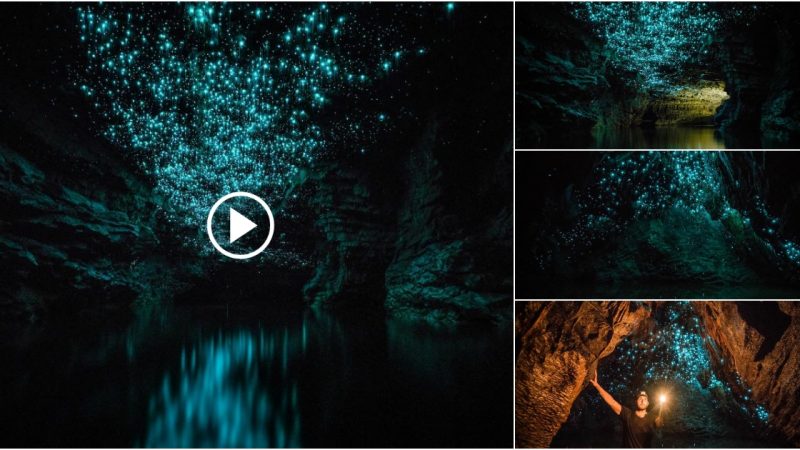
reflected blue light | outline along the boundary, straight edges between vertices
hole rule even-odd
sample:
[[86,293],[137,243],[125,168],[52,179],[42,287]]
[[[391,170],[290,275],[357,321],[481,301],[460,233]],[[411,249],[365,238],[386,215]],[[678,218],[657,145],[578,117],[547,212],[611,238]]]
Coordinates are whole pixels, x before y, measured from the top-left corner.
[[273,332],[240,330],[235,332],[222,332],[195,345],[188,346],[182,351],[178,372],[164,376],[160,387],[150,400],[147,431],[143,444],[148,447],[297,447],[301,445],[300,409],[298,402],[298,379],[291,369],[291,362],[302,354],[303,338],[297,333],[289,334],[288,330],[277,330]]

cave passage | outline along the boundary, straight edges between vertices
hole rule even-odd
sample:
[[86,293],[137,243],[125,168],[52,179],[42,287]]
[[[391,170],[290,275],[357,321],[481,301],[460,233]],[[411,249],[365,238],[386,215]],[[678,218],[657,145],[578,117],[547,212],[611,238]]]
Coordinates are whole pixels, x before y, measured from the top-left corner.
[[740,148],[796,148],[800,138],[799,103],[797,99],[798,53],[800,14],[796,8],[775,3],[645,2],[581,2],[573,3],[528,3],[519,6],[516,17],[516,60],[517,148],[711,149]]
[[[721,373],[721,364],[707,351],[708,339],[703,330],[700,317],[693,310],[690,302],[668,302],[656,306],[652,318],[641,331],[622,341],[611,355],[598,364],[599,383],[623,405],[635,409],[634,399],[638,391],[646,390],[650,398],[649,413],[658,413],[658,397],[665,395],[664,427],[657,432],[653,443],[653,447],[762,447],[782,443],[764,438],[768,414],[762,405],[752,401],[750,389],[744,385],[736,385],[729,382],[740,377],[734,373]],[[553,440],[552,447],[613,447],[621,445],[618,418],[602,400],[593,387],[588,386],[575,401],[568,420]]]
[[[695,301],[587,302],[518,302],[517,409],[517,446],[529,446],[613,448],[622,446],[622,422],[589,381],[597,369],[599,383],[619,404],[635,410],[636,395],[643,390],[649,394],[648,414],[661,414],[665,424],[655,432],[652,447],[706,448],[791,447],[797,437],[793,399],[797,394],[792,353],[798,327],[793,320],[797,311],[792,302],[760,302],[752,304]],[[767,330],[766,321],[772,318],[781,320],[777,330]],[[663,395],[665,407],[660,411],[659,400]]]

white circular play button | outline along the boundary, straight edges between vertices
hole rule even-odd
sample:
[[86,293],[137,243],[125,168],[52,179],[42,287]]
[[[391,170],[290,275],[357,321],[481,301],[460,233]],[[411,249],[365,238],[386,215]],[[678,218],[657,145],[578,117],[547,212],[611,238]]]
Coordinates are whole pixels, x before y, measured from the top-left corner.
[[[273,236],[274,228],[274,219],[271,211],[266,202],[256,195],[246,192],[234,192],[221,197],[212,207],[208,215],[207,222],[207,230],[208,236],[214,248],[224,255],[234,259],[247,259],[257,255],[265,250],[269,244]],[[232,252],[222,247],[215,238],[212,225],[214,216],[217,211],[222,204],[234,198],[246,198],[255,201],[265,210],[269,223],[268,235],[262,244],[256,249],[250,252],[242,254]],[[233,207],[229,206],[228,235],[228,244],[232,244],[258,227],[259,225],[251,220]]]

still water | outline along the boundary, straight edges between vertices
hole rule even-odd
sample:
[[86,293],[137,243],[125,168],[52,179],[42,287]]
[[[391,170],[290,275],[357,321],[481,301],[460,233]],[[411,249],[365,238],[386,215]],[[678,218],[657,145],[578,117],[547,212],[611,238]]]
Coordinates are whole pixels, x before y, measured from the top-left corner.
[[214,307],[182,306],[131,317],[81,317],[65,322],[2,329],[0,392],[3,401],[1,446],[286,447],[359,446],[510,446],[512,433],[512,356],[508,346],[512,330],[493,327],[439,328],[387,319],[379,314],[334,315],[318,311],[268,311],[254,307]]
[[574,149],[641,149],[645,150],[672,149],[692,150],[709,149],[790,149],[800,147],[800,142],[794,137],[780,133],[768,132],[757,132],[741,130],[730,130],[725,132],[711,126],[662,126],[651,128],[635,127],[603,130],[573,129],[568,132],[552,133],[541,141],[531,142],[523,140],[517,143],[517,148],[523,149],[544,148],[557,149],[561,148]]
[[596,148],[631,149],[725,149],[726,145],[719,131],[712,127],[667,127],[645,128],[632,127],[624,129],[617,129],[594,134]]

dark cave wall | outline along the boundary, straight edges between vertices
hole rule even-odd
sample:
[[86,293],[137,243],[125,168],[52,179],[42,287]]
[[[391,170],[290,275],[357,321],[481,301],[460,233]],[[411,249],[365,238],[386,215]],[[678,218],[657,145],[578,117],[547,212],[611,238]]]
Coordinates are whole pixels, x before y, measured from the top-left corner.
[[[511,253],[511,206],[504,202],[502,196],[511,190],[511,144],[498,144],[492,153],[495,160],[488,170],[483,171],[484,177],[473,181],[479,188],[480,197],[473,199],[477,209],[470,214],[461,214],[448,207],[448,196],[462,197],[458,185],[449,185],[445,172],[454,170],[455,165],[445,158],[434,156],[436,141],[443,138],[435,126],[427,129],[419,144],[408,156],[406,170],[409,175],[404,186],[405,194],[398,216],[398,233],[396,237],[394,258],[386,271],[387,308],[396,316],[411,317],[423,317],[430,321],[455,321],[489,318],[499,321],[510,320],[511,281],[509,264]],[[475,211],[488,213],[475,224],[470,222]],[[494,207],[484,209],[485,205],[493,203]]]
[[312,181],[314,192],[310,199],[310,204],[317,215],[314,225],[319,234],[316,245],[317,262],[312,277],[304,285],[303,294],[307,302],[314,306],[328,307],[369,302],[381,304],[384,281],[383,273],[378,269],[388,265],[391,248],[391,238],[394,234],[395,226],[391,219],[392,211],[379,196],[380,190],[375,189],[376,182],[370,179],[367,168],[340,162],[331,162],[320,165],[315,169]]
[[516,447],[546,448],[568,417],[573,403],[586,385],[586,381],[594,372],[600,359],[609,355],[623,338],[633,333],[650,314],[650,306],[632,302],[527,302],[518,304],[515,321],[517,348],[515,397],[516,431]]
[[769,413],[769,425],[792,441],[796,445],[800,445],[800,362],[797,346],[800,341],[800,303],[788,302],[697,302],[693,304],[715,346],[709,350],[723,358],[725,369],[721,373],[735,373],[751,388],[753,400],[763,405]]
[[800,134],[800,87],[797,81],[800,77],[800,37],[798,13],[794,7],[770,5],[763,14],[753,22],[745,25],[736,23],[724,30],[717,39],[718,58],[730,98],[719,111],[715,120],[723,130],[759,130],[764,133],[765,144],[769,145],[796,139]]
[[[446,324],[465,321],[510,322],[513,298],[512,279],[512,223],[513,163],[512,70],[509,63],[513,60],[512,31],[505,19],[495,22],[485,19],[502,10],[491,4],[486,11],[478,6],[457,10],[456,15],[470,19],[470,29],[447,33],[447,45],[434,45],[424,53],[423,64],[408,72],[420,75],[393,79],[402,85],[399,96],[395,91],[382,92],[378,85],[374,97],[385,99],[375,112],[388,115],[388,129],[366,144],[364,153],[350,148],[338,149],[332,165],[338,169],[312,175],[311,180],[324,178],[336,185],[344,173],[355,178],[349,183],[363,187],[363,196],[333,190],[331,213],[346,223],[364,221],[365,225],[332,233],[334,223],[316,222],[315,231],[316,261],[324,262],[316,269],[314,281],[306,285],[306,300],[318,305],[335,306],[360,296],[365,302],[382,304],[389,316]],[[312,203],[322,204],[313,197],[328,194],[312,181]]]
[[164,207],[153,195],[144,178],[104,142],[82,131],[83,126],[59,105],[53,105],[42,113],[37,93],[4,81],[0,89],[0,209],[4,211],[0,225],[0,265],[3,281],[0,291],[0,313],[3,319],[28,321],[38,319],[51,310],[69,311],[87,307],[126,306],[134,302],[148,303],[161,301],[184,286],[176,273],[187,269],[168,257],[169,242],[162,241],[158,211]]
[[495,164],[483,177],[472,181],[480,196],[473,199],[476,205],[494,203],[493,209],[476,223],[471,220],[481,209],[465,213],[453,198],[463,198],[459,181],[454,183],[452,173],[460,171],[459,164],[441,151],[440,146],[449,138],[441,130],[441,121],[433,117],[418,133],[410,147],[389,146],[383,153],[362,159],[343,158],[316,168],[310,182],[313,190],[311,201],[319,215],[314,225],[318,235],[316,250],[319,260],[312,278],[304,287],[305,300],[315,306],[334,307],[357,303],[381,304],[395,317],[452,323],[468,320],[510,321],[511,273],[509,265],[511,250],[511,220],[510,205],[496,201],[496,191],[510,192],[511,146],[498,145],[490,152]]
[[616,72],[608,63],[603,44],[592,34],[590,29],[570,15],[568,5],[537,5],[531,8],[517,8],[516,69],[516,113],[517,145],[523,147],[546,143],[549,139],[564,138],[564,134],[581,134],[588,138],[592,128],[606,129],[627,126],[637,121],[646,108],[646,97],[627,87],[623,79],[626,74]]

